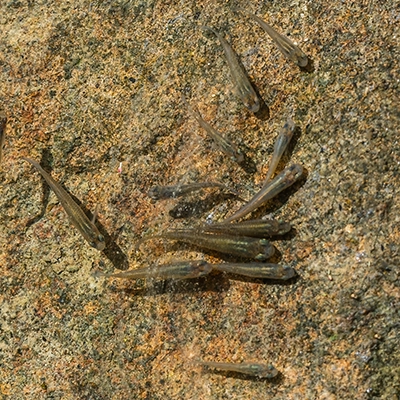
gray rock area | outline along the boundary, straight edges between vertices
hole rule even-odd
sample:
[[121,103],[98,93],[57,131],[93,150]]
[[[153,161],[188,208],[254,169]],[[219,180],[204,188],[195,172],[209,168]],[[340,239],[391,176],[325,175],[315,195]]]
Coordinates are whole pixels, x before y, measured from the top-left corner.
[[[0,110],[8,116],[0,171],[0,399],[148,399],[400,399],[400,290],[399,109],[400,1],[289,1],[285,2],[169,1],[110,0],[31,1],[5,0],[0,2]],[[295,162],[306,169],[303,179],[252,213],[253,218],[276,218],[292,223],[292,232],[272,242],[277,250],[272,261],[295,268],[299,276],[282,284],[217,273],[186,281],[142,279],[136,281],[103,277],[95,272],[112,273],[179,260],[203,258],[213,264],[233,259],[174,241],[151,240],[136,248],[140,239],[176,228],[187,228],[229,217],[259,190],[265,178],[277,135],[289,116],[297,124],[296,133],[277,171]],[[107,240],[104,252],[91,248],[71,223],[59,201],[36,170],[21,157],[33,158],[74,196],[88,215],[98,209],[96,224]],[[198,28],[203,24],[215,28],[230,42],[269,109],[259,116],[249,112],[235,95],[224,53],[217,39]],[[285,59],[262,29],[248,17],[231,11],[235,6],[246,7],[298,45],[312,60],[307,72]],[[204,181],[220,182],[240,194],[241,199],[228,192],[207,189],[181,198],[154,201],[146,194],[152,186]],[[245,162],[239,165],[222,153],[193,119],[181,99],[182,93],[220,133],[232,140],[245,155]],[[214,372],[195,364],[199,360],[239,363],[248,362],[271,364],[280,372],[274,379],[251,378],[232,372]]]

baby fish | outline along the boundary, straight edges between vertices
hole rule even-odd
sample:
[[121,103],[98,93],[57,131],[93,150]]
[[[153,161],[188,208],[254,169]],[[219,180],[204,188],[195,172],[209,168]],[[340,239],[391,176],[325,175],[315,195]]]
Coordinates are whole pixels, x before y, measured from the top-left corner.
[[271,379],[277,376],[278,372],[272,365],[268,365],[256,363],[225,363],[215,362],[197,361],[200,365],[225,371],[231,371],[240,373],[261,378],[267,378]]
[[200,113],[197,108],[191,107],[187,102],[184,96],[182,96],[183,101],[187,107],[189,112],[196,120],[199,124],[214,141],[221,151],[231,158],[234,161],[240,164],[245,159],[241,151],[233,142],[228,139],[224,137],[207,122],[203,119]]
[[271,181],[267,185],[263,186],[259,192],[246,204],[234,214],[223,222],[230,222],[243,217],[253,211],[259,207],[268,200],[276,196],[282,191],[286,189],[295,183],[301,176],[303,172],[303,168],[299,164],[294,164],[291,166],[286,168]]
[[243,163],[244,157],[240,150],[235,144],[228,139],[224,137],[217,131],[207,122],[203,119],[197,107],[193,108],[188,104],[184,96],[181,97],[183,101],[187,107],[190,114],[196,119],[199,124],[214,141],[219,148],[223,152],[228,156],[234,161],[238,163]]
[[98,250],[104,250],[105,246],[105,241],[103,235],[101,235],[97,228],[89,219],[78,205],[61,185],[56,181],[35,161],[31,159],[23,157],[22,159],[28,162],[34,166],[46,181],[51,188],[55,193],[58,199],[61,203],[69,217],[71,222],[75,226],[90,245]]
[[222,253],[245,258],[250,258],[262,261],[268,259],[274,254],[275,250],[274,246],[270,244],[270,242],[265,239],[261,239],[249,237],[224,234],[220,234],[206,233],[199,230],[182,229],[174,231],[167,232],[161,235],[153,236],[143,239],[138,243],[137,248],[144,241],[155,239],[166,239],[179,241]]
[[187,279],[196,278],[207,275],[211,272],[212,268],[210,264],[203,260],[196,260],[192,261],[185,261],[162,265],[136,269],[115,274],[104,274],[105,276],[114,278],[137,279],[151,278],[166,279]]
[[296,274],[295,270],[288,266],[282,266],[277,264],[263,263],[222,263],[220,264],[212,264],[212,269],[219,271],[224,272],[241,275],[253,278],[272,279],[283,280],[287,280],[293,278]]
[[231,224],[233,223],[218,223],[207,225],[202,228],[205,232],[226,233],[226,234],[261,238],[285,234],[291,230],[291,224],[282,221],[257,219],[255,220],[248,220]]
[[287,147],[292,138],[295,127],[295,125],[292,119],[288,118],[287,122],[284,125],[279,134],[274,146],[274,150],[272,158],[270,163],[268,172],[265,180],[263,186],[267,185],[275,171],[281,158]]
[[148,192],[148,196],[155,200],[165,199],[170,198],[176,198],[185,195],[194,191],[200,190],[204,188],[209,188],[216,187],[230,190],[224,185],[219,183],[213,182],[199,182],[201,183],[181,184],[170,186],[152,186]]
[[247,75],[236,54],[230,45],[225,39],[225,38],[212,28],[205,26],[201,26],[202,29],[210,31],[215,34],[223,48],[231,74],[233,83],[238,96],[240,97],[243,103],[251,112],[255,113],[259,111],[261,103]]
[[279,33],[267,23],[257,16],[253,14],[242,9],[237,9],[240,11],[248,15],[260,25],[266,32],[271,38],[275,44],[285,57],[293,62],[302,68],[306,67],[309,61],[307,55],[297,46],[289,39],[285,36]]
[[5,130],[7,121],[7,117],[2,113],[0,113],[0,164],[1,164],[3,156],[3,150],[5,139]]

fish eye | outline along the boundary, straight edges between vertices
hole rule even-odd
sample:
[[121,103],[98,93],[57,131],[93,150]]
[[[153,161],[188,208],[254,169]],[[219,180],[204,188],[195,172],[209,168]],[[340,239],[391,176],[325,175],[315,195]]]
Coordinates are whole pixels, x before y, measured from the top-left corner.
[[305,55],[301,55],[299,58],[298,65],[303,68],[307,66],[308,62],[309,61],[307,56]]
[[160,195],[160,188],[156,186],[150,188],[148,192],[148,196],[153,199],[155,200],[159,199]]
[[260,103],[257,97],[253,99],[252,100],[252,101],[247,103],[246,106],[251,112],[255,113],[259,111],[260,107]]
[[105,248],[105,240],[103,235],[100,234],[95,237],[93,241],[89,242],[90,246],[96,249],[101,251],[102,250]]
[[105,246],[105,239],[103,235],[99,234],[97,237],[97,241],[95,247],[96,249],[101,251],[104,250]]

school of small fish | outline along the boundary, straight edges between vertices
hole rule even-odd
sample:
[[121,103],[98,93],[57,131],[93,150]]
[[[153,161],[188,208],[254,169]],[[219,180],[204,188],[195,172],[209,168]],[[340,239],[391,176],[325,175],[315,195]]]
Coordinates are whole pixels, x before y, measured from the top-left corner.
[[[284,235],[291,230],[291,225],[284,221],[256,219],[237,222],[292,185],[303,175],[302,165],[293,164],[274,176],[279,163],[293,135],[296,123],[288,117],[277,138],[267,174],[259,192],[237,211],[221,222],[201,225],[193,228],[177,229],[157,235],[145,237],[137,243],[136,249],[149,240],[162,239],[184,242],[203,248],[243,259],[251,259],[251,262],[229,262],[214,264],[209,263],[204,260],[190,260],[146,267],[113,274],[97,272],[96,276],[129,279],[155,278],[162,279],[190,279],[203,277],[213,272],[234,274],[258,279],[289,280],[297,275],[292,267],[263,262],[274,255],[275,249],[268,239],[274,236]],[[91,221],[79,206],[62,186],[44,170],[38,162],[29,158],[22,157],[38,171],[56,195],[72,223],[91,246],[102,252],[106,246],[104,237],[95,225],[95,217]],[[223,35],[213,28],[201,25],[202,30],[212,33],[218,40],[223,50],[230,72],[235,92],[246,108],[257,116],[264,103],[253,86],[237,55]],[[307,71],[311,61],[298,47],[257,16],[241,8],[233,11],[251,18],[267,33],[286,59],[294,63],[303,71]],[[182,94],[182,100],[190,114],[224,154],[239,164],[243,163],[244,155],[237,146],[214,129],[209,123],[205,121],[196,107],[189,104]],[[171,186],[154,186],[148,191],[148,196],[155,200],[174,198],[207,188],[216,188],[238,194],[219,182],[198,182],[190,184]],[[255,363],[242,363],[236,364],[198,361],[198,365],[263,378],[275,378],[279,373],[273,366]],[[7,119],[5,115],[0,115],[0,163],[3,157],[3,149]]]

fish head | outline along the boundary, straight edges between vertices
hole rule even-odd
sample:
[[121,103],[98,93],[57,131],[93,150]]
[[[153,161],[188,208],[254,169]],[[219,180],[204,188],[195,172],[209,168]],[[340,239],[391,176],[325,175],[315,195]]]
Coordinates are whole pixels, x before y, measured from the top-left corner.
[[307,56],[301,51],[300,50],[296,52],[296,63],[299,67],[303,68],[307,66],[309,62],[309,60]]
[[193,277],[199,277],[204,276],[208,274],[212,271],[212,265],[203,260],[200,261],[196,262],[194,262],[195,269],[193,272]]
[[104,250],[105,248],[105,239],[103,235],[99,233],[98,234],[94,236],[90,239],[93,239],[89,242],[90,246],[100,251]]
[[161,198],[161,193],[162,191],[160,186],[154,186],[150,188],[148,192],[148,196],[154,200],[157,200]]
[[255,93],[252,95],[250,95],[243,99],[243,102],[247,109],[252,112],[255,113],[259,111],[260,109],[260,101],[257,95]]
[[268,240],[264,239],[260,239],[257,244],[257,246],[260,252],[256,255],[255,259],[261,261],[263,261],[271,257],[275,254],[275,248]]
[[270,379],[276,377],[278,374],[278,370],[277,372],[276,368],[271,365],[263,365],[253,364],[252,366],[254,375],[258,376],[260,378],[268,378]]
[[281,276],[283,280],[287,280],[293,278],[295,275],[296,277],[296,271],[291,267],[287,266],[283,266],[282,269]]
[[302,176],[303,172],[303,168],[301,165],[297,164],[294,164],[292,165],[286,169],[287,177],[288,181],[292,182],[293,183],[299,179]]
[[238,149],[232,157],[231,157],[233,161],[234,161],[240,164],[241,163],[244,161],[244,156],[240,149]]

